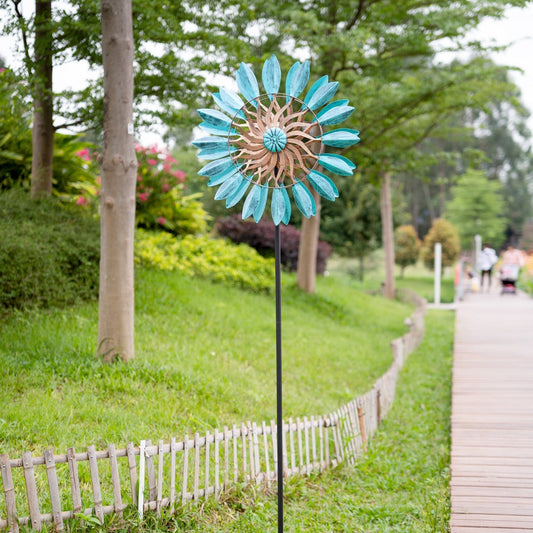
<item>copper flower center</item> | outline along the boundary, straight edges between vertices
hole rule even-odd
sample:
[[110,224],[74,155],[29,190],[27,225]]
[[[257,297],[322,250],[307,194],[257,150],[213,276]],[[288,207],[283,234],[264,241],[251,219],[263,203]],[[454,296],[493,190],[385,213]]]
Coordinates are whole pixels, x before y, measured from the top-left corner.
[[[290,186],[299,181],[297,174],[301,173],[303,177],[316,167],[320,148],[320,129],[316,122],[312,123],[315,116],[300,100],[290,97],[288,102],[281,105],[277,99],[285,100],[287,95],[274,95],[272,100],[265,94],[248,103],[241,109],[246,119],[236,116],[232,125],[238,135],[229,138],[230,145],[238,149],[231,155],[236,165],[241,167],[241,173],[247,178],[260,185],[268,185],[274,187]],[[294,105],[299,105],[300,110],[295,112]],[[310,133],[313,128],[318,139]],[[252,102],[256,103],[257,107],[253,106]]]

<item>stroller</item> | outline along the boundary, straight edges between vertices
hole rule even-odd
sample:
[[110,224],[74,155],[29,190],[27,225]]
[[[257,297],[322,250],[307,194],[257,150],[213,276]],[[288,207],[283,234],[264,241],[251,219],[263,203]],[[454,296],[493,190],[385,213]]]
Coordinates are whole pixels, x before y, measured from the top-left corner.
[[503,264],[500,270],[500,278],[502,286],[501,294],[516,294],[516,282],[518,278],[520,268],[519,265],[509,264]]

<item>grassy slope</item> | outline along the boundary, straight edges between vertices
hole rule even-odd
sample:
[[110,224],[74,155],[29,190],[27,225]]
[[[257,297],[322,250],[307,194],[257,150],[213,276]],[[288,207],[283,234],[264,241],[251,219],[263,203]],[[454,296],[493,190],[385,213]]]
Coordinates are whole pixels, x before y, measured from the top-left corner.
[[[41,453],[44,447],[52,447],[62,454],[69,445],[83,450],[90,443],[102,448],[110,441],[121,447],[131,440],[168,438],[182,435],[186,431],[201,431],[247,420],[268,420],[275,415],[274,305],[273,298],[166,273],[142,271],[137,276],[136,360],[128,365],[119,364],[104,366],[94,356],[96,349],[97,306],[89,304],[65,310],[17,313],[0,326],[0,450],[16,456],[26,449]],[[402,321],[412,310],[406,305],[366,295],[352,288],[349,280],[320,279],[316,295],[304,294],[290,286],[294,279],[284,276],[288,283],[283,292],[284,378],[284,408],[287,416],[320,414],[329,412],[345,401],[368,389],[376,378],[384,372],[391,362],[390,340],[406,332]]]
[[[372,441],[368,451],[353,468],[345,466],[310,478],[289,480],[286,487],[285,531],[293,533],[313,532],[334,533],[443,533],[449,531],[449,435],[451,380],[454,314],[443,311],[431,311],[426,319],[428,331],[420,348],[410,356],[400,376],[395,403],[381,429]],[[276,532],[276,495],[267,496],[248,493],[235,494],[222,505],[207,504],[204,508],[191,507],[183,514],[165,520],[153,521],[149,518],[139,531],[178,531],[214,533]]]

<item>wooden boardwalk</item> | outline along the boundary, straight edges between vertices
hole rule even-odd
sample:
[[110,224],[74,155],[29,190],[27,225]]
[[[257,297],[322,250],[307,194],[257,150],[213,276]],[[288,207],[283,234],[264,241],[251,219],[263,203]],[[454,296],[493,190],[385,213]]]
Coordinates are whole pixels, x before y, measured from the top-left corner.
[[523,295],[500,295],[498,283],[493,283],[493,291],[489,293],[467,294],[465,300],[457,306],[453,373],[452,413],[451,493],[451,533],[520,533],[533,531],[533,299]]

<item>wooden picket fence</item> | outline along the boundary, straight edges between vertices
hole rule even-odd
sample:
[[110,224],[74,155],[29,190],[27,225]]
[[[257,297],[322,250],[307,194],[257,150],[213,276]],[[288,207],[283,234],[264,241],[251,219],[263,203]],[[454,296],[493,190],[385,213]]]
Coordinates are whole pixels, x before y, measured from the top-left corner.
[[[141,441],[138,447],[130,442],[125,449],[117,450],[111,443],[105,451],[90,445],[85,453],[69,448],[66,454],[57,455],[47,449],[42,456],[33,456],[31,452],[24,452],[20,458],[10,458],[7,453],[0,455],[0,463],[4,500],[0,500],[0,528],[16,533],[23,526],[40,532],[44,524],[53,524],[55,530],[64,531],[65,521],[80,515],[88,516],[95,515],[102,523],[105,514],[120,513],[133,504],[141,517],[145,511],[161,512],[164,507],[173,511],[189,501],[198,501],[211,497],[217,498],[235,483],[248,483],[267,487],[276,482],[278,464],[275,422],[257,424],[249,422],[200,435],[186,436],[180,441],[160,442]],[[409,320],[410,332],[391,343],[394,359],[388,371],[377,380],[372,390],[348,403],[330,415],[284,420],[283,462],[284,476],[303,475],[333,467],[345,461],[352,465],[365,450],[368,440],[376,430],[392,404],[398,373],[408,355],[418,346],[424,331],[425,302],[419,302],[419,306]],[[22,509],[27,509],[28,515],[24,517]]]

